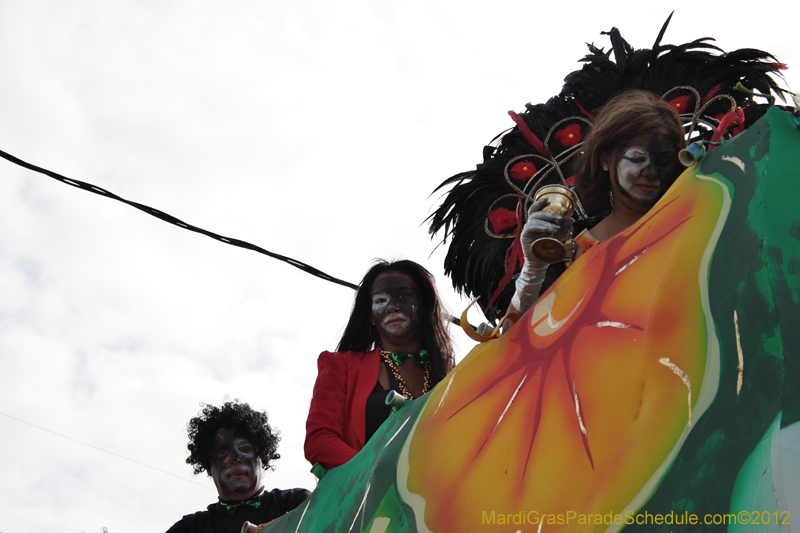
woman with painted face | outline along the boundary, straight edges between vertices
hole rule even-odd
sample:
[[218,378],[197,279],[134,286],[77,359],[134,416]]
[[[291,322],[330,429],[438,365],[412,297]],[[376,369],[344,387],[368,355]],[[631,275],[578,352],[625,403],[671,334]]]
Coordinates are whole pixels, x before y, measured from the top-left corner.
[[[673,107],[650,92],[636,90],[622,93],[609,100],[600,110],[575,167],[576,191],[588,215],[600,221],[576,236],[576,260],[587,248],[612,237],[632,225],[659,200],[681,172],[677,154],[686,144],[681,120]],[[522,315],[538,298],[549,265],[535,257],[531,251],[531,245],[537,238],[555,236],[563,241],[572,229],[572,222],[543,210],[546,204],[544,199],[531,204],[521,238],[525,260],[509,310]]]
[[446,317],[431,275],[425,268],[411,261],[404,260],[394,262],[378,261],[367,273],[359,285],[350,318],[335,353],[323,352],[318,358],[318,373],[306,426],[305,456],[313,464],[320,463],[326,468],[333,468],[346,462],[360,450],[391,413],[391,407],[385,404],[386,395],[393,390],[410,399],[418,398],[444,378],[454,365],[453,347],[447,330]]

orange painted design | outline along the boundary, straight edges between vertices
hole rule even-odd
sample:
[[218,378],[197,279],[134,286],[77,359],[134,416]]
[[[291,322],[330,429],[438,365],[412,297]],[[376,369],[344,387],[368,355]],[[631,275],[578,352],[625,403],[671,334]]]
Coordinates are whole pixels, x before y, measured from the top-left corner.
[[590,233],[587,229],[583,229],[574,239],[575,244],[581,247],[584,252],[599,243]]
[[[406,482],[410,492],[438,505],[425,507],[424,522],[431,531],[509,531],[508,524],[486,524],[486,517],[533,511],[566,515],[621,513],[627,508],[638,508],[637,497],[649,481],[651,491],[664,473],[659,471],[690,429],[690,409],[698,409],[698,395],[704,383],[709,343],[703,300],[706,290],[705,250],[715,244],[717,223],[726,215],[723,190],[719,182],[698,178],[688,170],[646,216],[619,236],[589,249],[511,330],[498,339],[476,347],[432,393],[408,447],[410,468]],[[609,524],[581,525],[574,521],[570,524],[545,525],[542,531],[605,531]],[[523,524],[523,531],[536,531],[537,525]],[[692,423],[701,413],[703,407],[692,413]]]

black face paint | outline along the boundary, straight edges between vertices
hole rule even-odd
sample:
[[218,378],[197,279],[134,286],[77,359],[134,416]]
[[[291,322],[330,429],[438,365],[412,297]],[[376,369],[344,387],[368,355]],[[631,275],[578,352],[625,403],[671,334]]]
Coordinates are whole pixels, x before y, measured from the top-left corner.
[[249,498],[259,491],[261,487],[261,461],[251,443],[247,439],[237,436],[233,429],[224,428],[217,431],[211,453],[209,473],[213,479],[221,500],[244,500]]
[[379,275],[373,283],[371,289],[371,319],[380,336],[382,344],[389,345],[406,342],[419,336],[420,325],[419,318],[419,291],[413,280],[405,274],[392,272]]
[[627,199],[634,208],[643,208],[648,209],[658,201],[677,177],[679,169],[677,154],[667,135],[663,132],[656,132],[652,134],[641,135],[634,138],[617,152],[618,156],[613,177],[615,188],[615,194]]

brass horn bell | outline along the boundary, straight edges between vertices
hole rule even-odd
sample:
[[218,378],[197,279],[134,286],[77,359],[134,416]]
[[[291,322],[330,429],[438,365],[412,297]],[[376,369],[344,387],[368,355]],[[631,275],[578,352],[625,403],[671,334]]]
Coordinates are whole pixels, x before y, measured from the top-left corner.
[[[534,201],[544,198],[548,201],[543,210],[563,217],[564,220],[572,216],[575,210],[575,198],[573,193],[568,187],[558,184],[543,186],[534,194]],[[567,249],[564,243],[554,237],[545,237],[535,240],[531,246],[532,253],[539,259],[550,264],[561,262],[566,258]]]

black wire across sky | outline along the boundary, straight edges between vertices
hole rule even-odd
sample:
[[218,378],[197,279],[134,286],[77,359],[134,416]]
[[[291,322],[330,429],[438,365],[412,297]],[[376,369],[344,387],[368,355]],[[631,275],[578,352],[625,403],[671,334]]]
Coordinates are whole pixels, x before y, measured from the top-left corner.
[[[86,182],[75,180],[26,162],[0,149],[0,157],[22,167],[45,175],[68,185],[124,203],[171,224],[187,230],[201,234],[227,244],[254,251],[284,262],[318,278],[355,290],[359,287],[354,284],[332,276],[318,269],[298,260],[272,252],[253,244],[236,238],[226,237],[184,222],[173,216],[152,207],[125,199],[109,191]],[[448,321],[460,326],[460,320],[456,317],[448,316]]]
[[255,251],[286,263],[307,273],[327,281],[353,289],[357,289],[357,285],[332,276],[298,260],[272,252],[251,243],[234,238],[226,237],[204,229],[186,223],[164,212],[146,205],[128,200],[106,190],[86,182],[75,180],[26,162],[12,155],[0,150],[0,157],[25,168],[45,175],[68,185],[109,198],[116,200],[136,208],[150,215],[181,228],[204,235],[227,244]]

